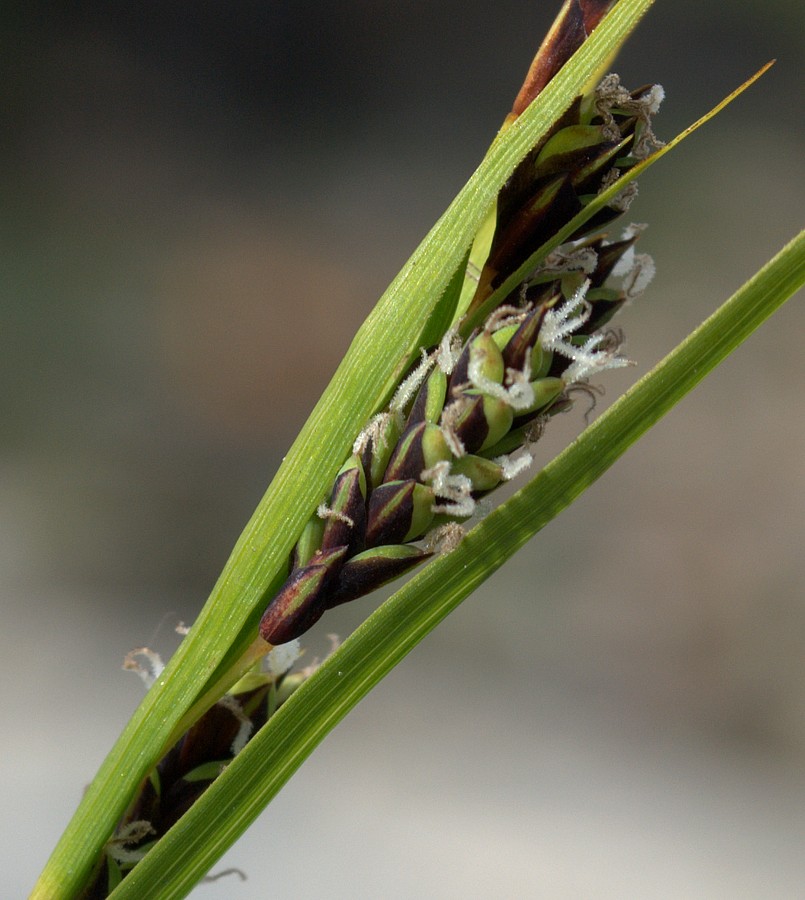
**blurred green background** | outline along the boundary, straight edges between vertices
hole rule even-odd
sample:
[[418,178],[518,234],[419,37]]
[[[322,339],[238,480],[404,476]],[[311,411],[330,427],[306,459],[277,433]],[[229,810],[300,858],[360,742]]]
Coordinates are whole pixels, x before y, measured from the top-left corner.
[[[0,14],[3,131],[0,505],[3,815],[0,838],[5,896],[24,896],[108,748],[142,694],[139,680],[119,670],[125,652],[144,643],[168,656],[176,645],[175,624],[192,621],[273,471],[373,302],[482,157],[559,3],[496,2],[128,3],[9,3]],[[803,540],[805,432],[801,401],[803,309],[795,300],[424,644],[329,738],[221,866],[238,866],[250,876],[199,887],[204,898],[701,897],[800,897],[805,873],[805,622]],[[779,62],[758,85],[645,177],[630,219],[652,224],[640,246],[655,257],[659,274],[642,301],[621,316],[638,369],[607,373],[604,406],[674,345],[800,228],[803,196],[802,8],[795,0],[717,4],[663,0],[651,11],[616,66],[628,85],[661,81],[668,96],[655,130],[668,139],[774,56]],[[334,611],[308,636],[308,658],[326,651],[329,630],[345,636],[377,602],[374,597]],[[581,409],[554,422],[538,453],[543,462],[581,429]]]

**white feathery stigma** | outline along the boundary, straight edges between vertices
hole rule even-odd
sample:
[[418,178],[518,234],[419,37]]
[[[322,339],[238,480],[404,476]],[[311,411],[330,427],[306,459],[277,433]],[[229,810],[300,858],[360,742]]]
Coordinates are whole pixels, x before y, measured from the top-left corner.
[[387,438],[387,430],[391,421],[395,417],[389,412],[381,412],[373,417],[365,428],[361,430],[354,442],[352,450],[353,454],[360,455],[366,449],[370,441],[375,449],[386,449],[388,441]]
[[395,393],[390,405],[391,413],[402,413],[408,403],[425,380],[433,364],[433,357],[423,348],[421,354],[422,358],[417,367],[403,380]]
[[461,439],[455,431],[455,421],[460,415],[464,408],[464,403],[461,399],[450,403],[443,410],[439,422],[439,426],[447,444],[451,452],[456,458],[460,458],[466,455],[466,449]]
[[560,304],[548,310],[545,315],[539,331],[539,341],[544,349],[556,351],[572,358],[572,345],[567,344],[564,339],[572,334],[586,323],[591,314],[591,307],[585,298],[590,285],[588,279],[571,297]]
[[233,756],[237,756],[240,751],[244,748],[254,728],[254,724],[245,713],[240,703],[235,697],[230,694],[225,694],[219,699],[218,704],[229,711],[235,718],[238,723],[238,730],[233,740],[230,748]]
[[471,357],[468,366],[468,378],[472,385],[483,393],[493,396],[503,401],[515,410],[526,409],[534,402],[534,392],[530,380],[531,371],[530,362],[530,355],[527,355],[522,370],[507,369],[506,374],[507,387],[483,374],[484,359]]
[[533,457],[530,452],[525,451],[518,455],[509,454],[497,457],[493,461],[501,467],[504,482],[509,481],[513,479],[529,468],[533,462]]
[[450,502],[434,505],[432,509],[435,514],[443,514],[460,517],[469,517],[474,513],[476,504],[471,495],[472,487],[472,482],[467,476],[460,474],[451,474],[449,461],[440,461],[430,468],[423,471],[420,476],[421,481],[430,485],[436,497]]
[[317,507],[316,514],[320,519],[327,520],[331,519],[339,521],[347,525],[352,528],[356,525],[353,519],[341,511],[335,510],[323,503]]
[[462,343],[460,335],[456,327],[451,327],[445,334],[434,354],[436,365],[446,376],[451,374],[460,356],[462,349]]
[[[656,268],[652,257],[647,254],[636,254],[633,245],[621,256],[612,271],[612,276],[622,278],[622,287],[628,302],[634,300],[643,292],[653,279],[656,272]],[[623,232],[621,240],[627,240],[643,232],[647,226],[643,224],[630,224]]]
[[608,369],[627,367],[636,364],[631,360],[617,355],[617,347],[607,346],[600,346],[610,340],[606,334],[601,333],[590,336],[581,346],[565,345],[566,349],[560,351],[572,360],[571,364],[562,374],[563,381],[567,384],[572,384],[583,380]]

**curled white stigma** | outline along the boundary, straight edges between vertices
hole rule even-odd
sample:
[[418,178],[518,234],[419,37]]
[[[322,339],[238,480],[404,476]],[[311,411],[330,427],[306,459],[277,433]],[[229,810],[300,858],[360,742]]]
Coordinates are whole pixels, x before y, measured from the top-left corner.
[[451,474],[449,461],[440,461],[430,468],[423,471],[420,476],[421,482],[429,484],[437,498],[448,501],[447,503],[434,504],[433,509],[434,514],[443,514],[460,517],[469,517],[474,513],[476,504],[471,495],[472,487],[472,482],[467,476],[460,474]]
[[497,457],[493,461],[501,467],[504,482],[509,481],[516,477],[529,468],[533,462],[533,456],[527,451],[516,456],[509,454]]
[[589,279],[568,299],[546,312],[539,333],[539,341],[544,349],[556,351],[569,356],[573,346],[568,344],[564,340],[587,322],[591,314],[591,307],[585,298],[590,284]]
[[503,401],[515,410],[526,409],[534,403],[534,392],[530,382],[530,354],[526,356],[523,370],[507,369],[506,386],[485,376],[482,370],[483,360],[475,359],[471,356],[468,368],[468,378],[472,385],[483,393],[493,396]]
[[436,364],[445,375],[451,374],[459,358],[462,351],[462,342],[458,331],[454,326],[446,332],[434,354]]
[[[612,275],[622,279],[622,287],[628,302],[632,301],[642,294],[653,279],[656,269],[653,259],[649,254],[637,254],[632,245],[621,257],[613,268]],[[632,224],[623,231],[622,240],[627,240],[641,233],[647,227],[642,224]]]
[[354,528],[355,524],[354,520],[343,512],[333,509],[322,503],[317,508],[316,513],[318,517],[324,520],[333,519],[347,524],[350,528]]
[[388,444],[387,435],[387,430],[389,425],[393,418],[392,414],[388,412],[383,412],[374,416],[369,423],[358,435],[353,445],[353,454],[361,455],[370,443],[377,449],[386,449]]
[[425,380],[433,364],[433,358],[423,349],[421,353],[421,360],[417,367],[403,380],[395,393],[390,405],[390,410],[394,413],[401,414],[413,396]]
[[465,536],[465,530],[459,523],[447,523],[438,527],[428,534],[424,544],[424,549],[428,552],[440,555],[451,552],[452,550],[456,549]]
[[149,848],[140,848],[128,849],[126,845],[139,843],[144,838],[157,832],[151,823],[146,820],[134,820],[121,827],[115,835],[107,844],[105,849],[109,856],[117,862],[122,864],[139,862],[145,855]]
[[466,449],[462,441],[455,431],[455,421],[463,410],[467,402],[463,398],[452,402],[443,409],[439,425],[446,442],[450,450],[454,457],[460,458],[466,455]]
[[617,347],[603,346],[609,339],[606,334],[601,333],[590,336],[581,346],[569,344],[559,351],[573,360],[571,364],[562,375],[563,381],[567,384],[572,384],[597,374],[608,369],[620,368],[635,365],[633,361],[617,355]]

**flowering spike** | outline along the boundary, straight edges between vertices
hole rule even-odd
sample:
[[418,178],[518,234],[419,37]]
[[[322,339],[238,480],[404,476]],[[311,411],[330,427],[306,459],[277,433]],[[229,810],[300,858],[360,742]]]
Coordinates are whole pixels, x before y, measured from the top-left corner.
[[[440,336],[432,323],[425,328],[435,346],[421,348],[420,359],[401,380],[387,409],[374,417],[359,434],[324,503],[304,529],[291,556],[291,572],[264,613],[258,629],[263,640],[290,652],[259,673],[251,673],[168,752],[148,778],[110,844],[100,880],[112,887],[210,783],[306,675],[280,671],[298,655],[297,639],[328,609],[358,597],[403,574],[435,553],[449,552],[465,533],[459,523],[477,512],[485,494],[524,471],[533,461],[527,448],[539,438],[549,418],[573,405],[573,391],[596,393],[584,380],[600,371],[630,364],[620,354],[620,332],[600,329],[615,311],[642,291],[654,270],[650,259],[633,251],[641,226],[630,226],[619,240],[609,243],[599,229],[624,211],[637,191],[634,181],[552,252],[542,252],[579,212],[659,144],[649,121],[663,97],[658,86],[628,92],[613,75],[572,102],[540,144],[527,153],[501,190],[472,246],[469,266],[457,302],[455,323]],[[505,127],[517,117],[593,29],[614,0],[567,0],[536,58]],[[510,288],[494,309],[491,295],[504,281]]]
[[[619,331],[600,329],[617,310],[643,289],[654,269],[649,259],[633,252],[641,227],[631,225],[620,240],[608,243],[600,227],[621,214],[634,194],[634,183],[594,215],[566,242],[540,259],[534,253],[657,142],[649,121],[661,98],[661,89],[643,88],[629,93],[616,77],[609,77],[573,102],[541,144],[528,153],[504,186],[475,243],[456,324],[445,331],[436,347],[422,348],[419,362],[402,379],[387,410],[374,418],[354,442],[354,455],[338,474],[327,505],[319,508],[326,521],[321,532],[308,525],[293,556],[294,568],[261,626],[266,639],[295,636],[329,607],[360,595],[423,558],[424,551],[408,546],[431,529],[473,516],[477,498],[523,471],[532,460],[525,448],[536,440],[550,417],[572,406],[571,394],[598,372],[630,364],[619,352],[622,341]],[[515,107],[530,101],[612,4],[599,0],[568,1],[542,48]],[[497,285],[526,270],[526,262],[533,268],[495,309],[488,302]]]

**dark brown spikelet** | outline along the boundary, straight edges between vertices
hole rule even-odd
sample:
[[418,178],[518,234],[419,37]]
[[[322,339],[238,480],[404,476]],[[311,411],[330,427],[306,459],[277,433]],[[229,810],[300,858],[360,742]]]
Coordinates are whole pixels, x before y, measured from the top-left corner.
[[532,63],[522,86],[514,102],[510,117],[515,118],[524,111],[571,56],[580,47],[616,0],[566,0],[539,49]]
[[105,855],[98,863],[93,879],[81,895],[81,900],[101,900],[109,895],[153,845],[201,796],[240,750],[310,673],[268,672],[252,672],[225,697],[209,709],[181,738],[162,759],[144,782],[107,846]]

